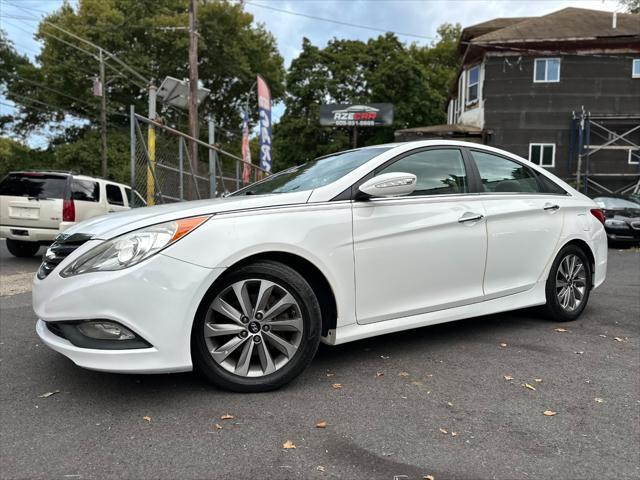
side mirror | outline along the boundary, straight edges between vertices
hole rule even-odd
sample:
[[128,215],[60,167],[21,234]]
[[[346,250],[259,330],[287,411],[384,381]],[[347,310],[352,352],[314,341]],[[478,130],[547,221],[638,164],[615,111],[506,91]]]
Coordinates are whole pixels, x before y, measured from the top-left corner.
[[394,172],[379,175],[372,178],[360,185],[359,190],[366,195],[373,197],[388,197],[406,195],[410,194],[415,190],[417,179],[415,175],[410,173]]

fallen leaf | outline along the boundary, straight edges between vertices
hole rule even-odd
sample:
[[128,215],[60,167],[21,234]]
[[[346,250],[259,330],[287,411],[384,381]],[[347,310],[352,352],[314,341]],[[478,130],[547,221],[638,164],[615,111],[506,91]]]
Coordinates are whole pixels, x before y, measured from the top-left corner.
[[507,344],[505,343],[500,343],[500,346],[503,347],[507,347]]
[[541,383],[543,380],[540,378],[536,378],[533,380],[537,383]]
[[447,405],[451,407],[453,407],[453,403],[451,402],[447,402]]
[[318,428],[326,428],[327,424],[327,422],[325,421],[321,421],[317,423],[316,423],[315,427]]
[[337,383],[330,385],[333,387],[331,388],[338,389],[342,389],[342,384],[338,383]]
[[47,392],[41,395],[39,395],[39,398],[47,398],[61,392],[59,390],[55,390],[53,391]]
[[389,356],[381,355],[380,358],[383,359],[387,359],[391,358]]
[[604,403],[604,400],[602,398],[596,397],[595,400],[598,403]]
[[228,414],[225,414],[220,417],[221,420],[228,420],[236,418],[232,415]]
[[602,334],[598,335],[603,338],[606,338],[606,335]]
[[327,373],[326,376],[328,377],[332,377],[336,375],[333,373]]
[[403,377],[408,377],[410,373],[403,371],[399,373],[398,376]]
[[144,420],[148,422],[152,422],[150,421],[152,420],[150,416],[144,416],[143,419]]
[[217,423],[216,422],[215,427],[218,431],[219,430],[223,429],[222,425],[221,425]]
[[439,428],[439,431],[444,434],[448,434],[448,431],[447,430],[443,428]]
[[620,342],[624,342],[624,340],[622,338],[618,337],[614,337],[614,340]]
[[575,353],[579,355],[585,354],[584,353],[584,351],[576,351]]
[[524,386],[524,387],[531,390],[536,391],[536,388],[531,385],[527,383],[522,385]]
[[384,372],[376,372],[376,377],[380,377],[384,376]]
[[555,328],[554,330],[557,332],[568,332],[568,330],[564,328]]
[[435,480],[435,477],[431,475],[425,475],[423,478],[423,480]]
[[554,416],[558,413],[556,412],[551,410],[547,410],[543,412],[543,415],[548,416]]
[[317,466],[316,469],[321,472],[325,472],[325,467],[320,465],[321,466]]
[[283,449],[295,449],[296,447],[291,440],[287,440],[282,446]]
[[503,376],[505,380],[506,381],[510,381],[514,379],[514,377],[510,375],[505,375]]
[[454,437],[458,435],[458,433],[456,432],[451,432],[451,435]]

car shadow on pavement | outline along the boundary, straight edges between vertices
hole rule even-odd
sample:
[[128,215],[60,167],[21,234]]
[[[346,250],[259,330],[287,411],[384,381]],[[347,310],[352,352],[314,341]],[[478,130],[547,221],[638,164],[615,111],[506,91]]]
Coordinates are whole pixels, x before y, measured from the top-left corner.
[[[327,374],[345,377],[358,374],[355,370],[364,368],[372,369],[371,359],[410,359],[418,356],[422,358],[441,358],[474,345],[484,348],[492,346],[498,349],[500,338],[507,338],[512,330],[533,329],[542,322],[547,322],[532,309],[517,311],[468,319],[394,333],[334,346],[320,345],[318,352],[308,369],[297,380],[279,390],[266,395],[317,387],[320,379],[322,388],[326,389]],[[96,389],[103,393],[104,403],[125,397],[130,401],[143,404],[150,399],[155,403],[172,402],[182,397],[186,398],[199,394],[208,396],[233,394],[212,386],[199,372],[164,374],[118,374],[90,371],[75,366],[70,360],[51,352],[56,357],[47,363],[55,374],[57,387],[81,396],[86,391],[96,401]]]

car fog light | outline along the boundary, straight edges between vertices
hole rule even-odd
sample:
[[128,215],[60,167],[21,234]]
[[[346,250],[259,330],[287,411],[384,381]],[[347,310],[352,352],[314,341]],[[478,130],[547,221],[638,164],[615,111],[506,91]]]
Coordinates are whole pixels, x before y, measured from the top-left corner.
[[135,334],[121,325],[114,322],[106,321],[88,321],[79,324],[77,327],[82,334],[90,338],[101,340],[131,340],[136,338]]

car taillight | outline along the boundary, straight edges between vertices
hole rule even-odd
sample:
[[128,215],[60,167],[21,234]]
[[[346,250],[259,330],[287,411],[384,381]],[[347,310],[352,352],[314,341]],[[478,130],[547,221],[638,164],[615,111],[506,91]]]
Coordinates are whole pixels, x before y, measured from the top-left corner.
[[75,206],[74,201],[71,197],[71,199],[64,199],[63,204],[63,222],[75,222]]
[[603,224],[605,223],[605,217],[604,212],[600,209],[591,209],[590,211],[593,216],[597,219]]

